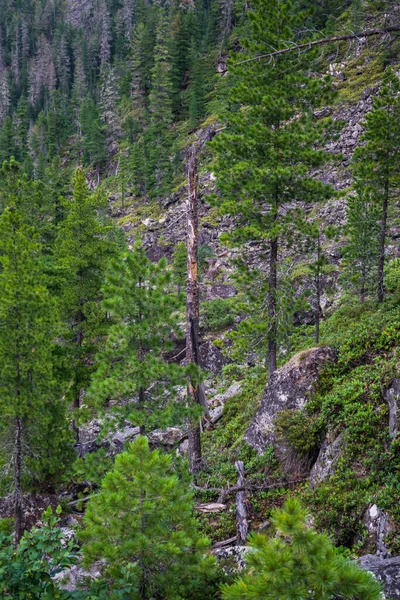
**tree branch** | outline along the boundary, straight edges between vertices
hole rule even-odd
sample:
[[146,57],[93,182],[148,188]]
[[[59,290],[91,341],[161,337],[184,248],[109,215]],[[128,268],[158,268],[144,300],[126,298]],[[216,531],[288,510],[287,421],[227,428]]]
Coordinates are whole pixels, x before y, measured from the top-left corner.
[[381,29],[373,29],[365,30],[360,32],[326,38],[324,38],[310,42],[295,45],[288,47],[255,57],[240,61],[234,64],[236,65],[234,66],[266,58],[272,58],[295,50],[310,49],[315,46],[335,42],[356,39],[400,31],[400,25],[396,26],[392,26]]
[[239,485],[232,486],[226,489],[225,488],[209,487],[210,488],[193,485],[193,487],[196,491],[207,492],[214,492],[219,493],[218,502],[223,503],[228,495],[242,491],[262,491],[274,489],[282,487],[286,487],[292,485],[303,482],[308,478],[302,477],[300,478],[288,481],[281,481],[276,483],[268,484],[255,485],[247,484],[239,486]]

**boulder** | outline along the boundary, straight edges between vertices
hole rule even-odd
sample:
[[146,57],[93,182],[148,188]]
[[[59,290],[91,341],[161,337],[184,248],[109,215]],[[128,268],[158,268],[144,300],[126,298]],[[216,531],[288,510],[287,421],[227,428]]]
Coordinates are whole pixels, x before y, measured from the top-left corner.
[[246,546],[231,546],[227,547],[214,549],[213,552],[221,566],[224,572],[229,575],[234,575],[238,573],[244,569],[246,565],[245,558],[246,554],[250,549]]
[[211,341],[207,341],[200,345],[199,349],[200,357],[200,363],[203,369],[212,373],[213,374],[218,374],[222,369],[229,361],[223,354],[219,348],[214,345]]
[[334,350],[326,346],[313,348],[297,354],[286,364],[275,372],[266,387],[262,398],[260,407],[253,421],[249,427],[244,437],[247,443],[256,449],[259,453],[263,453],[267,446],[276,445],[275,429],[274,425],[277,415],[283,410],[299,410],[303,408],[315,389],[319,374],[326,364],[335,360],[336,354]]
[[101,577],[101,569],[102,563],[99,562],[94,564],[89,570],[85,570],[81,565],[77,564],[61,571],[54,576],[53,580],[58,583],[61,590],[72,592],[76,591],[78,589],[78,585],[86,582],[84,581],[97,579]]
[[225,404],[226,401],[236,396],[241,392],[242,388],[242,384],[238,382],[234,382],[226,391],[216,395],[210,400],[210,405],[217,406]]
[[309,478],[309,484],[311,488],[313,488],[330,477],[334,473],[337,461],[340,455],[343,444],[343,436],[340,435],[331,443],[325,440],[319,452],[318,457],[311,470]]
[[369,554],[364,556],[359,559],[359,563],[362,568],[373,573],[378,580],[383,584],[386,597],[392,600],[400,599],[400,557],[384,558],[378,555],[373,555]]
[[395,526],[389,515],[384,511],[379,508],[376,504],[373,504],[368,507],[363,516],[362,522],[367,532],[367,539],[360,540],[356,539],[355,544],[362,540],[364,551],[375,551],[376,555],[385,558],[390,557],[390,552],[386,545],[386,538],[395,530]]
[[389,434],[392,439],[396,439],[398,432],[399,428],[400,410],[399,406],[400,402],[400,379],[394,379],[390,387],[384,393],[384,398],[388,405],[389,409]]
[[173,446],[182,440],[185,436],[185,432],[181,428],[175,427],[170,427],[164,430],[160,429],[154,430],[148,433],[147,436],[150,443],[156,446],[161,445],[169,446]]

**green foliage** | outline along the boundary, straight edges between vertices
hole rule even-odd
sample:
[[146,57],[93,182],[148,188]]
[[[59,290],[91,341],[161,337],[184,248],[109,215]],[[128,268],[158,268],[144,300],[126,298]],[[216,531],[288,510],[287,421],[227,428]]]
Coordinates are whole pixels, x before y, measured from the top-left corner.
[[16,549],[13,542],[12,536],[0,532],[0,587],[1,597],[5,600],[69,600],[73,598],[83,598],[83,596],[61,591],[52,579],[53,576],[77,561],[76,547],[73,541],[65,543],[63,532],[57,527],[59,521],[58,517],[52,514],[51,507],[44,512],[42,517],[43,525],[39,528],[34,528],[29,532],[25,532]]
[[178,242],[175,247],[172,259],[172,271],[175,285],[177,285],[178,293],[184,288],[186,284],[187,274],[187,245],[183,242]]
[[97,193],[89,193],[83,169],[77,169],[73,181],[73,197],[64,204],[67,215],[61,224],[58,234],[55,251],[59,266],[64,269],[65,283],[62,292],[61,311],[68,330],[66,334],[68,341],[65,348],[68,357],[70,380],[69,395],[78,409],[81,391],[87,384],[92,370],[90,360],[96,348],[104,325],[105,315],[100,303],[101,297],[101,288],[108,263],[115,250],[112,240],[112,227],[104,220],[105,198]]
[[137,247],[121,260],[114,260],[108,272],[103,292],[104,296],[103,307],[109,314],[112,321],[104,349],[97,356],[97,369],[93,377],[90,392],[91,399],[100,409],[110,398],[118,400],[127,399],[137,395],[139,401],[131,403],[126,407],[131,421],[142,426],[153,424],[158,427],[169,422],[185,411],[185,407],[176,401],[176,386],[185,385],[189,371],[195,373],[192,366],[185,367],[165,361],[164,354],[174,348],[173,337],[181,334],[178,326],[180,301],[179,296],[167,292],[170,279],[165,259],[156,264],[151,263],[142,248]]
[[208,598],[216,579],[215,558],[205,555],[209,544],[207,539],[199,534],[197,522],[193,516],[193,498],[186,486],[171,470],[171,458],[156,451],[151,452],[146,438],[140,437],[130,445],[127,451],[117,456],[114,469],[105,476],[99,496],[90,501],[84,518],[85,530],[82,534],[86,542],[84,548],[85,563],[89,564],[99,558],[105,558],[108,586],[112,598],[119,598],[118,591],[124,590],[133,600],[168,597],[181,598]]
[[[310,78],[309,71],[314,56],[307,52],[307,62],[291,53],[285,54],[264,70],[257,60],[241,64],[243,59],[265,54],[273,48],[280,48],[293,42],[294,32],[302,26],[303,14],[298,12],[292,2],[274,0],[267,3],[260,1],[255,2],[249,15],[252,26],[252,36],[242,42],[247,51],[240,55],[238,64],[230,67],[237,81],[232,89],[230,106],[225,116],[226,128],[212,143],[215,155],[212,167],[216,175],[218,188],[221,194],[213,199],[223,213],[235,217],[234,231],[224,235],[224,240],[233,245],[242,247],[243,269],[249,291],[258,290],[254,296],[264,308],[262,318],[248,320],[245,326],[254,346],[262,344],[261,336],[268,339],[268,358],[272,371],[276,366],[276,351],[280,342],[278,314],[282,321],[291,322],[284,314],[287,306],[278,295],[280,284],[277,280],[278,262],[280,243],[293,242],[293,232],[302,227],[301,213],[291,200],[314,202],[331,197],[332,189],[310,175],[310,169],[327,162],[327,154],[317,148],[322,133],[321,128],[313,118],[313,110],[330,97],[330,81],[325,78]],[[259,280],[259,269],[246,267],[246,242],[258,242],[262,258],[269,263],[269,280],[261,287],[258,281],[251,286],[251,278]],[[288,208],[284,211],[280,210],[283,204]]]
[[206,301],[201,304],[201,319],[200,323],[203,328],[208,331],[216,332],[220,331],[234,323],[235,312],[232,307],[232,303],[229,299],[225,300],[220,298],[213,299],[215,300]]
[[246,557],[248,568],[248,572],[232,585],[223,587],[223,596],[224,600],[267,598],[275,599],[310,598],[318,597],[331,599],[340,598],[362,598],[366,600],[378,600],[381,596],[381,587],[372,574],[362,570],[357,564],[348,560],[338,553],[327,536],[313,531],[307,526],[307,515],[298,502],[292,499],[287,501],[283,509],[275,511],[272,521],[277,533],[274,538],[269,539],[262,535],[253,535],[250,542],[250,550]]
[[0,329],[0,375],[2,383],[0,394],[0,429],[2,439],[8,441],[2,445],[1,460],[3,465],[11,464],[11,470],[6,468],[2,472],[2,481],[18,494],[34,481],[60,475],[60,464],[68,463],[70,439],[66,417],[66,408],[56,375],[55,360],[55,341],[58,319],[55,300],[49,294],[43,272],[39,237],[33,228],[25,224],[21,212],[12,203],[0,217],[0,320],[2,325]]

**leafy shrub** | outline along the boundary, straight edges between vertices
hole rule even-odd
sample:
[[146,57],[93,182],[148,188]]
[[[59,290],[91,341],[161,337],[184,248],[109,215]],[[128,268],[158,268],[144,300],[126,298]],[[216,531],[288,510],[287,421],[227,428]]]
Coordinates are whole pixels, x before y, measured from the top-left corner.
[[213,300],[208,301],[201,303],[201,325],[205,330],[214,331],[219,331],[234,324],[235,315],[231,305],[230,299],[225,300],[218,298]]

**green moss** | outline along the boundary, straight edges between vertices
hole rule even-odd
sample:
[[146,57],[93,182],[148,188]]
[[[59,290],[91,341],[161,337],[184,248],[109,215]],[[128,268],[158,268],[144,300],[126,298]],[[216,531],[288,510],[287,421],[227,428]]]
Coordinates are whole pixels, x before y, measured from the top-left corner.
[[368,87],[376,85],[381,79],[384,67],[381,55],[375,58],[371,59],[362,54],[357,60],[353,62],[344,70],[345,80],[339,84],[338,88],[339,94],[339,99],[350,104],[357,103],[360,99],[362,92]]

